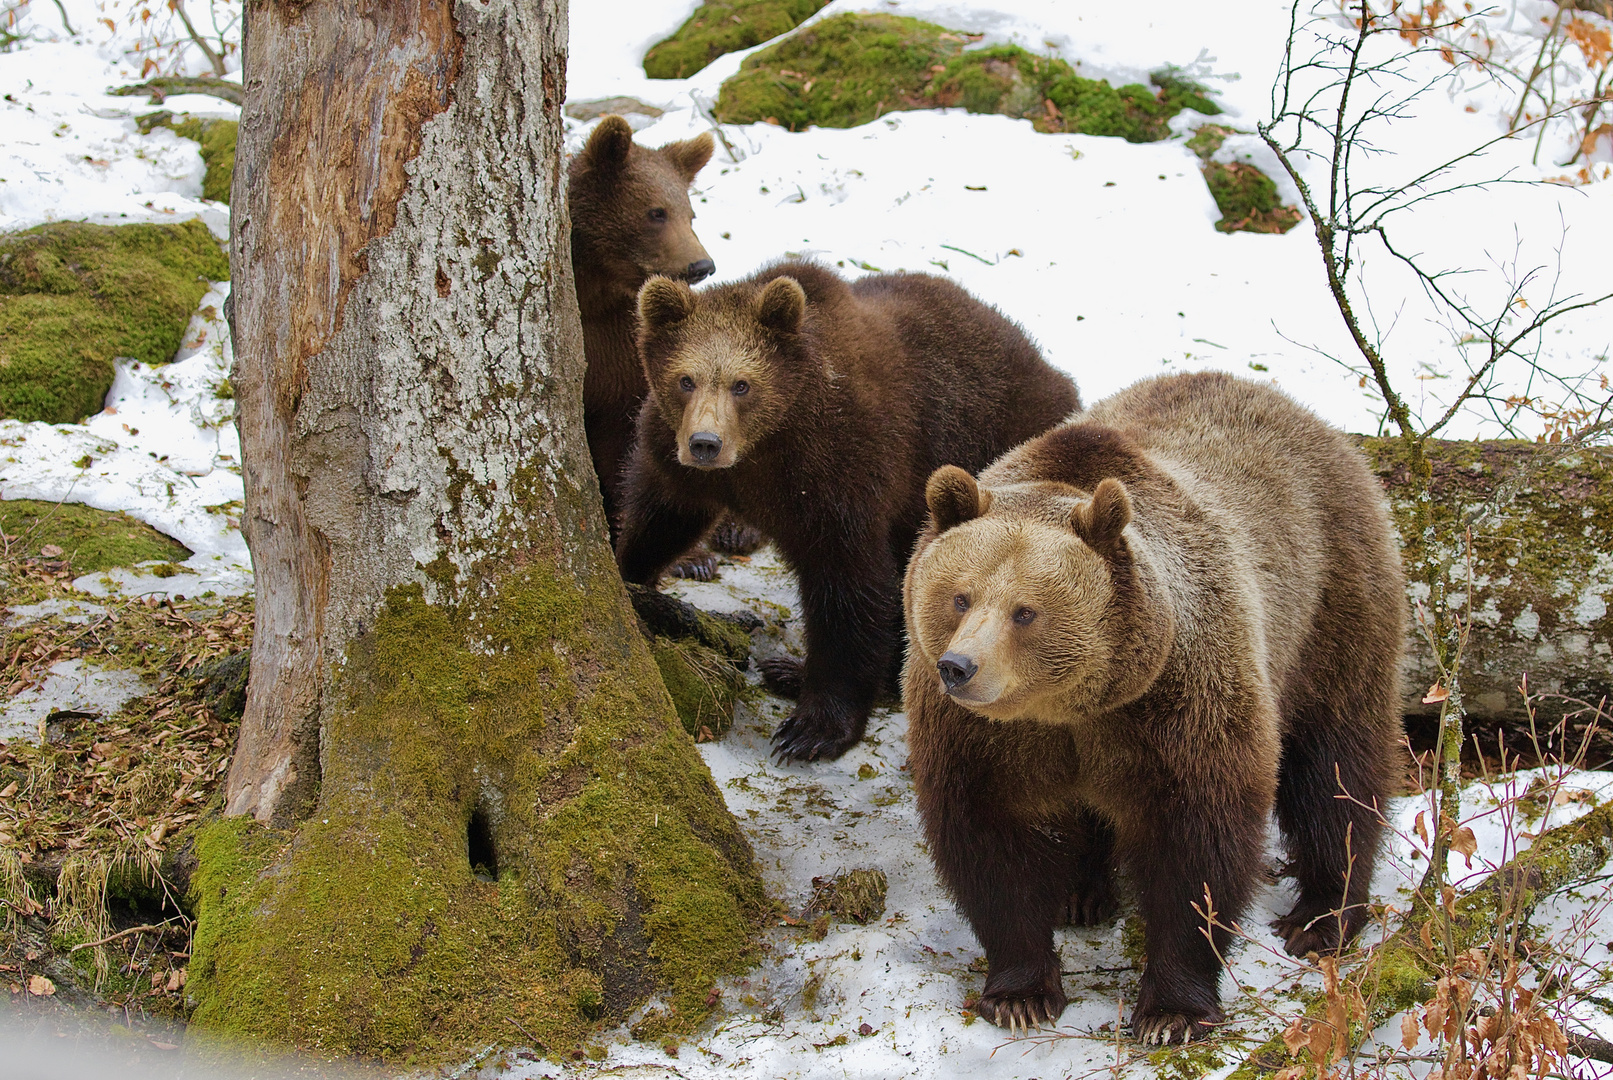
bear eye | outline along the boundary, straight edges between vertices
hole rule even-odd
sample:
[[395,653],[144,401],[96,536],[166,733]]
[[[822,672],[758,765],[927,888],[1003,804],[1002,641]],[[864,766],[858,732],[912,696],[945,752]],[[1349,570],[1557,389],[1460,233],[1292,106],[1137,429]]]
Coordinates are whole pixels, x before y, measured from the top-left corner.
[[694,380],[689,376],[685,375],[680,378],[679,383],[680,388],[686,392],[693,392],[696,388]]
[[1036,619],[1037,612],[1028,607],[1020,607],[1013,613],[1013,621],[1019,625],[1027,625]]
[[745,380],[739,380],[734,383],[732,389],[732,393],[737,396],[741,396],[749,392],[749,383]]
[[665,223],[668,219],[667,211],[663,208],[656,207],[652,209],[648,212],[648,216],[651,221],[657,223]]
[[970,603],[969,598],[964,594],[957,594],[953,599],[953,603],[956,610],[960,612],[965,612],[969,609]]

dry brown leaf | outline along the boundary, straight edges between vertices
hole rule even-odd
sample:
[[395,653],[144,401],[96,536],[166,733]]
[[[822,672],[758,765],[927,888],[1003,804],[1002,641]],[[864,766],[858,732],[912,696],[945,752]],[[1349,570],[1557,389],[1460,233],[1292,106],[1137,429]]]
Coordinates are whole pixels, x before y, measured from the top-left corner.
[[1283,1040],[1290,1054],[1296,1054],[1309,1043],[1309,1036],[1306,1030],[1306,1022],[1304,1017],[1296,1017],[1282,1033]]
[[1422,704],[1437,704],[1449,699],[1449,690],[1437,680],[1429,689],[1422,699]]
[[1419,811],[1414,820],[1414,830],[1424,847],[1429,847],[1430,841],[1426,819],[1426,811]]
[[19,783],[14,780],[4,788],[0,790],[0,798],[9,799],[17,793],[19,789]]
[[29,977],[27,988],[30,995],[37,996],[53,996],[56,992],[56,986],[49,978],[37,974]]
[[1418,1022],[1413,1010],[1408,1010],[1402,1015],[1401,1030],[1403,1048],[1410,1050],[1416,1045],[1420,1038]]
[[1459,826],[1454,830],[1451,840],[1451,848],[1464,856],[1467,868],[1472,868],[1472,857],[1477,851],[1477,842],[1473,830],[1465,826]]

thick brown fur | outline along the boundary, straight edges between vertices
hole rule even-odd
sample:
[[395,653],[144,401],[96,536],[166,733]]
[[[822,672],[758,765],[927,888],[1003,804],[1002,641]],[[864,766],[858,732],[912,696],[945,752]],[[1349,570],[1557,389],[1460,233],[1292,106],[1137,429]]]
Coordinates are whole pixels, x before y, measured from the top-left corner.
[[1276,928],[1293,954],[1338,948],[1361,928],[1382,827],[1377,810],[1394,791],[1405,595],[1399,557],[1381,488],[1350,441],[1274,389],[1213,373],[1144,381],[1001,457],[977,481],[950,470],[930,480],[931,519],[908,570],[904,599],[910,644],[904,679],[910,759],[926,833],[939,874],[974,927],[990,964],[979,1013],[1007,1027],[1055,1020],[1065,1005],[1051,933],[1056,922],[1113,911],[1113,870],[1123,868],[1145,923],[1147,964],[1131,1020],[1136,1037],[1151,1042],[1185,1041],[1222,1019],[1218,984],[1228,932],[1215,929],[1213,950],[1200,913],[1207,887],[1221,927],[1240,917],[1260,877],[1268,816],[1275,807],[1301,895]]
[[711,157],[714,145],[710,133],[654,149],[635,144],[627,120],[610,114],[596,126],[583,150],[570,160],[568,205],[571,222],[572,259],[583,329],[587,365],[584,386],[585,429],[614,537],[619,517],[623,470],[632,444],[638,411],[647,390],[635,342],[638,290],[653,275],[699,280],[713,272],[715,266],[693,230],[689,186]]
[[[873,700],[893,682],[901,635],[900,576],[926,512],[925,483],[933,469],[948,462],[977,470],[1003,451],[1061,421],[1080,405],[1073,383],[1048,365],[1018,327],[947,280],[916,274],[878,275],[849,284],[824,266],[786,261],[739,282],[695,294],[680,282],[654,278],[640,293],[641,351],[651,391],[641,411],[617,554],[624,579],[649,584],[724,512],[735,514],[770,537],[799,578],[807,649],[804,665],[774,663],[767,671],[776,684],[799,680],[798,706],[774,734],[776,751],[784,759],[834,758],[861,738]],[[708,462],[694,457],[694,436],[704,439]]]

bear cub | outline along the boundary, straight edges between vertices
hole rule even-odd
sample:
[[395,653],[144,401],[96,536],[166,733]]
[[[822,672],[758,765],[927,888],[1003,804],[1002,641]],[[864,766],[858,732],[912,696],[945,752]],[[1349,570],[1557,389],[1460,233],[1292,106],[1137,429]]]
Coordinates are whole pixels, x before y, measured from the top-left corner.
[[[585,146],[568,164],[568,207],[572,225],[572,261],[584,337],[586,368],[584,387],[585,430],[613,536],[618,528],[624,467],[633,440],[637,415],[647,389],[636,346],[637,294],[644,282],[658,274],[697,283],[715,272],[715,265],[693,230],[688,188],[714,152],[710,133],[653,149],[636,144],[627,120],[607,114],[594,129]],[[675,568],[682,576],[711,579],[717,563],[708,550],[691,551]],[[755,532],[727,523],[728,550],[747,551],[761,543]]]
[[1009,448],[1061,421],[1080,406],[1074,384],[1050,366],[1017,326],[949,281],[919,274],[877,274],[849,284],[829,269],[807,262],[782,262],[739,282],[695,294],[681,281],[654,277],[639,293],[640,347],[649,393],[639,415],[616,554],[624,580],[650,585],[726,512],[762,530],[798,577],[805,628],[806,661],[776,658],[761,665],[772,686],[798,691],[798,705],[773,736],[781,760],[837,757],[860,739],[876,696],[895,681],[901,637],[900,578],[926,511],[923,486],[932,471],[945,463],[977,470]]
[[[989,973],[976,1011],[1010,1029],[1056,1020],[1066,1005],[1052,933],[1056,922],[1097,922],[1115,911],[1114,869],[1122,868],[1144,922],[1147,960],[1130,1026],[1144,1043],[1186,1042],[1220,1020],[1220,956],[1261,877],[1268,815],[1275,808],[1300,894],[1295,907],[1274,925],[1291,954],[1339,949],[1362,927],[1381,830],[1378,809],[1395,789],[1405,594],[1397,546],[1381,487],[1350,440],[1274,389],[1207,372],[1145,381],[1099,403],[1076,419],[1007,453],[976,480],[959,468],[938,469],[926,486],[931,519],[907,571],[904,601],[910,647],[903,679],[911,763],[921,815],[938,872],[985,948]],[[1217,916],[1211,943],[1202,911],[1207,890]]]

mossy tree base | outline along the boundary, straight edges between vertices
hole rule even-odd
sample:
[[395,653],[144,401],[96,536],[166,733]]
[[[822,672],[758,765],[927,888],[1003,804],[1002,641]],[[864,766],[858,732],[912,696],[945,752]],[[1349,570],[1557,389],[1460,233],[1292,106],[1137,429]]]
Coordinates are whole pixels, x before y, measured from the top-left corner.
[[1133,142],[1157,141],[1169,137],[1168,120],[1187,107],[1212,116],[1220,111],[1202,89],[1167,70],[1155,74],[1152,86],[1136,84],[1113,88],[1107,81],[1082,78],[1067,63],[1007,45],[964,51],[972,37],[915,19],[900,16],[847,14],[826,19],[745,60],[740,72],[723,83],[713,115],[725,123],[771,122],[795,131],[809,126],[852,127],[894,111],[961,106],[970,112],[999,114],[1031,120],[1038,130],[1122,137]]
[[113,358],[128,357],[153,365],[171,362],[194,311],[211,282],[230,278],[228,260],[204,224],[195,220],[175,225],[136,224],[112,227],[69,222],[55,223],[0,237],[0,418],[72,423],[101,410],[113,378]]
[[373,629],[355,644],[341,684],[344,706],[331,723],[318,813],[293,832],[227,818],[201,833],[192,895],[200,923],[188,989],[199,999],[198,1023],[330,1052],[429,1062],[454,1056],[489,1038],[565,1054],[602,1024],[620,1022],[653,991],[667,994],[672,1030],[688,1031],[706,1015],[714,977],[743,968],[753,932],[768,905],[744,840],[685,731],[667,721],[668,703],[645,653],[603,640],[594,629],[627,623],[623,594],[605,575],[586,594],[533,570],[458,612],[426,603],[418,586],[396,589]]

